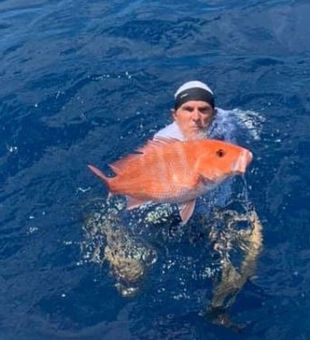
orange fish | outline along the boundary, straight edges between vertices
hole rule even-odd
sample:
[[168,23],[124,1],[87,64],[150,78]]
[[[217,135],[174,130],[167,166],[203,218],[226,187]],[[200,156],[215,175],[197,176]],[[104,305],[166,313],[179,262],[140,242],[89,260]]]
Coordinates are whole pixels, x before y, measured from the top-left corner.
[[196,198],[205,193],[228,177],[238,174],[243,174],[252,159],[252,153],[248,150],[239,146],[216,140],[181,141],[174,139],[163,139],[150,140],[145,146],[137,150],[137,153],[131,154],[110,165],[116,176],[108,177],[100,170],[89,164],[90,170],[96,175],[103,180],[112,194],[122,194],[127,196],[127,209],[131,209],[148,202],[167,203],[178,203],[180,214],[183,225],[189,220],[194,210]]

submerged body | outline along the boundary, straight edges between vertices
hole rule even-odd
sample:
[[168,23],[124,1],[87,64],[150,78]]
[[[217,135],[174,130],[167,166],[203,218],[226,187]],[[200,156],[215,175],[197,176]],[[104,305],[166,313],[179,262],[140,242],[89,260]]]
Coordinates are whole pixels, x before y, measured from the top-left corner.
[[110,165],[116,176],[111,178],[104,175],[100,170],[93,166],[88,166],[97,176],[103,180],[112,194],[122,194],[127,196],[128,209],[134,208],[147,202],[170,203],[179,203],[180,214],[184,225],[192,215],[195,205],[195,199],[208,191],[228,177],[238,174],[243,174],[252,159],[252,155],[250,151],[239,146],[216,140],[181,141],[173,139],[156,139],[149,142],[136,153],[128,156]]

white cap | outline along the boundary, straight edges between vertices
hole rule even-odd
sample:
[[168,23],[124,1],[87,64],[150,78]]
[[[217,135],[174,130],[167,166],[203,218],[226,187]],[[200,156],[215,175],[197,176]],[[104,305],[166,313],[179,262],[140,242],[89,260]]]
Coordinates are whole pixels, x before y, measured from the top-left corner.
[[182,92],[189,89],[195,88],[199,88],[203,89],[207,91],[213,95],[213,91],[204,83],[200,81],[190,81],[183,84],[183,85],[178,88],[174,96],[176,98]]

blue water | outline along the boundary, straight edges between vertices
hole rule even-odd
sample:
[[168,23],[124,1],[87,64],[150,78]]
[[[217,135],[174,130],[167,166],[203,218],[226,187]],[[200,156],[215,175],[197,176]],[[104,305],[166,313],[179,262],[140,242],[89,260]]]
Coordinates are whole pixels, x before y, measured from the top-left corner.
[[[304,0],[194,1],[87,1],[1,0],[0,5],[0,236],[0,339],[240,339],[310,339],[309,297],[310,289],[309,171],[310,101],[308,88],[310,81],[310,4]],[[174,90],[184,82],[193,79],[199,79],[208,83],[216,94],[216,103],[220,108],[254,112],[261,118],[256,138],[239,133],[235,138],[253,151],[255,159],[247,176],[248,195],[263,223],[264,246],[257,265],[255,278],[244,285],[230,309],[230,318],[248,325],[241,334],[214,324],[199,313],[208,303],[212,289],[212,278],[193,279],[196,268],[204,262],[211,264],[212,250],[208,241],[189,242],[187,233],[168,236],[165,226],[153,231],[153,244],[157,249],[158,260],[149,271],[139,294],[132,299],[122,297],[114,287],[115,279],[109,272],[108,263],[100,265],[86,260],[81,244],[85,241],[85,215],[97,197],[106,198],[106,190],[87,170],[86,165],[91,162],[105,169],[106,165],[141,145],[159,129],[170,122],[170,111]],[[160,272],[169,259],[181,259],[179,268],[176,264],[168,276]],[[183,292],[187,292],[176,299],[174,293]]]

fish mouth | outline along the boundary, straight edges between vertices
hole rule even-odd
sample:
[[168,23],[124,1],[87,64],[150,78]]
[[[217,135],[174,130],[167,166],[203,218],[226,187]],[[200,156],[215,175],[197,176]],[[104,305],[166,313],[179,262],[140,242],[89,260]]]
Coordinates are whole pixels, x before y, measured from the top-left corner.
[[248,150],[243,150],[240,156],[235,163],[233,167],[233,171],[237,174],[244,174],[248,166],[251,162],[253,158],[253,154]]

